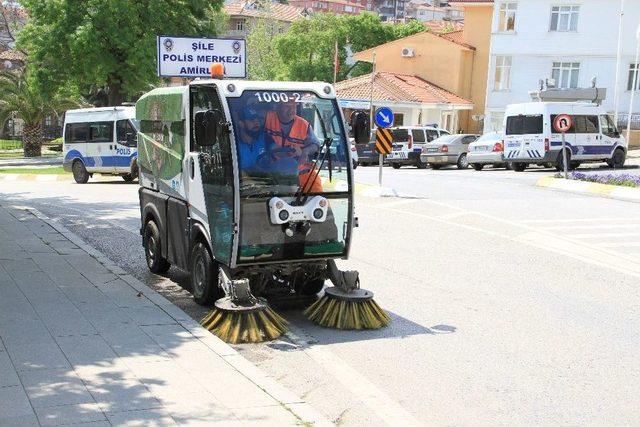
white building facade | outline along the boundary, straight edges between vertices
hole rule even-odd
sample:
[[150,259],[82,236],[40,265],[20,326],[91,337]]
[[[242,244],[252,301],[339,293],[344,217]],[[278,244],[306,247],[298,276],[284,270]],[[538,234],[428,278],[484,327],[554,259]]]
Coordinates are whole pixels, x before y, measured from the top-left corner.
[[[501,130],[506,104],[531,101],[529,92],[539,89],[539,79],[554,79],[558,88],[591,87],[592,78],[596,78],[597,86],[607,88],[607,96],[602,105],[610,112],[614,112],[615,73],[620,12],[620,0],[496,0],[494,6],[484,127],[484,131]],[[622,40],[622,54],[618,76],[619,98],[618,102],[619,122],[627,120],[635,63],[636,31],[640,22],[640,0],[625,0]],[[640,105],[640,95],[635,98]],[[634,114],[638,112],[638,107],[634,107]]]

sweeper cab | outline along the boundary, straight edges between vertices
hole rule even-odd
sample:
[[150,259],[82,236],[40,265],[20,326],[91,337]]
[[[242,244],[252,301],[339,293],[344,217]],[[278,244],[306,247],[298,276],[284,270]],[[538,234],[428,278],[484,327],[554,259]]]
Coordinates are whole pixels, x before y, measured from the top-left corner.
[[[203,324],[228,342],[250,342],[276,338],[286,329],[286,322],[267,306],[271,298],[294,295],[313,296],[322,290],[327,278],[335,285],[326,291],[325,300],[368,305],[374,304],[371,292],[360,289],[357,271],[339,271],[334,260],[348,258],[355,224],[353,201],[353,179],[348,140],[343,117],[331,85],[324,83],[284,82],[209,79],[194,81],[185,86],[157,88],[143,95],[136,105],[136,118],[141,123],[138,135],[141,229],[148,268],[155,273],[165,273],[171,265],[189,273],[195,302],[205,305],[216,304],[213,312],[204,319]],[[382,309],[363,324],[359,319],[344,320],[340,312],[343,308],[326,309],[327,301],[321,300],[307,310],[313,319],[328,326],[351,328],[379,327],[389,321]],[[362,117],[353,122],[355,138],[368,139],[367,121]],[[326,315],[340,315],[340,321],[323,319]]]

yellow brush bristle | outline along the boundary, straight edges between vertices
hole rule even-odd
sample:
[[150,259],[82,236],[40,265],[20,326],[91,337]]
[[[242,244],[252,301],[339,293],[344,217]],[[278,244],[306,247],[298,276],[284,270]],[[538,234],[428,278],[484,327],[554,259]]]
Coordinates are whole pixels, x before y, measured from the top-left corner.
[[253,343],[276,339],[288,330],[287,321],[270,308],[247,312],[228,312],[215,308],[201,320],[202,326],[213,333],[221,339],[226,342],[234,344],[241,343]]
[[373,299],[356,301],[348,301],[324,296],[317,301],[305,310],[304,314],[311,320],[321,326],[340,329],[351,329],[355,330],[364,329],[378,329],[388,325],[391,319],[388,315]]

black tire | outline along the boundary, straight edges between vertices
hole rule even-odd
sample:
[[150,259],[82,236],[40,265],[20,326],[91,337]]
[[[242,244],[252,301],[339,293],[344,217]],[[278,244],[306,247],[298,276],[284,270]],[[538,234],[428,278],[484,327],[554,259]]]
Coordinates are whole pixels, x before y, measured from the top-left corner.
[[352,162],[352,168],[355,170],[358,166],[358,162],[354,160]]
[[570,170],[574,170],[580,167],[581,163],[581,162],[574,161],[569,164],[570,166]]
[[461,154],[457,161],[456,165],[458,169],[466,169],[470,166],[469,165],[466,154],[464,153],[462,154]]
[[145,249],[145,255],[148,267],[150,271],[156,274],[164,274],[170,267],[170,265],[166,258],[162,257],[161,252],[161,241],[159,229],[153,220],[149,220],[145,225],[143,237],[143,245]]
[[398,169],[402,166],[398,163],[393,163],[391,164],[393,168],[394,169]]
[[126,174],[122,175],[122,177],[125,182],[133,182],[134,178],[135,179],[133,175],[132,177],[132,174]]
[[550,162],[545,162],[547,163],[543,163],[543,167],[548,168],[552,168],[554,167],[554,163]]
[[[556,170],[560,172],[564,171],[564,161],[562,152],[561,150],[558,154],[555,165]],[[571,150],[566,150],[566,157],[568,165],[568,170],[572,170],[571,154]]]
[[75,160],[72,165],[72,169],[73,175],[75,181],[80,184],[84,184],[88,182],[90,176],[86,169],[86,168],[82,161],[78,160]]
[[513,168],[512,163],[505,163],[505,169],[508,170],[512,170]]
[[416,167],[419,169],[424,169],[427,167],[427,163],[422,162],[422,161],[419,154],[417,157],[416,163]]
[[315,295],[321,291],[324,287],[325,281],[324,279],[315,279],[304,282],[301,286],[298,291],[300,295],[307,296]]
[[430,165],[431,169],[436,170],[437,170],[441,169],[442,165],[436,164],[432,164]]
[[472,166],[474,170],[479,171],[481,171],[484,167],[484,165],[482,164],[478,164],[476,163],[471,165]]
[[133,179],[137,179],[139,174],[139,172],[136,159],[135,161],[134,159],[131,170],[131,173],[130,173]]
[[517,172],[524,172],[528,165],[527,163],[515,162],[516,163],[512,163],[512,169]]
[[624,164],[626,159],[626,155],[623,149],[616,149],[611,159],[606,161],[610,168],[619,169],[624,168]]
[[199,242],[194,245],[191,251],[190,260],[190,273],[193,297],[196,303],[200,305],[210,305],[216,300],[224,296],[224,291],[219,287],[218,278],[219,267],[217,262],[213,260],[206,244]]

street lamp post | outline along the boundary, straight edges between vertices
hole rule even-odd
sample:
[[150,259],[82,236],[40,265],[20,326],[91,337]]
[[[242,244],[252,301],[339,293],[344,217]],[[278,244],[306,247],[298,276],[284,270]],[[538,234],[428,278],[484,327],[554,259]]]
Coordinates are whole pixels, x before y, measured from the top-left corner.
[[619,27],[617,47],[616,64],[615,74],[614,93],[614,121],[617,127],[618,120],[619,108],[619,80],[621,57],[621,45],[623,28],[624,8],[624,0],[621,0],[620,5]]
[[637,89],[637,84],[639,69],[638,65],[640,53],[640,25],[639,23],[636,33],[636,49],[635,60],[634,65],[635,65],[633,81],[632,83],[630,101],[628,113],[627,128],[627,133],[626,137],[628,143],[630,139],[631,122],[633,107],[634,100],[634,96]]

